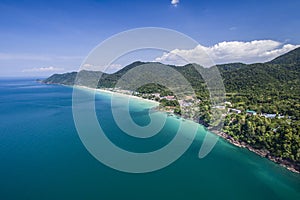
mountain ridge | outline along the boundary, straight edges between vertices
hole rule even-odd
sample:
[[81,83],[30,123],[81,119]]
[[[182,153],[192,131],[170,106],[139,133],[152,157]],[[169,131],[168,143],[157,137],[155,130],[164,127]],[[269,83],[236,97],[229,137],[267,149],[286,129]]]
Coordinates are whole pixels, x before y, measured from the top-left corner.
[[[263,63],[246,64],[242,63],[232,63],[216,65],[223,79],[226,91],[229,92],[239,92],[242,90],[255,90],[258,86],[267,88],[270,82],[280,90],[287,89],[286,83],[290,84],[298,89],[297,84],[299,84],[300,74],[300,47],[267,62]],[[126,66],[115,73],[109,74],[98,71],[89,71],[85,70],[80,72],[85,77],[89,76],[93,77],[101,75],[101,83],[96,86],[101,87],[112,88],[121,77],[128,71],[139,65],[146,64],[156,64],[152,62],[146,62],[136,61]],[[196,70],[194,69],[193,64],[187,64],[182,66],[167,65],[173,68],[185,75],[186,79],[194,83],[198,81],[201,84],[193,84],[200,87],[204,82],[202,78]],[[58,84],[73,85],[78,72],[70,72],[72,73],[55,74],[42,81],[48,84]],[[201,70],[205,68],[200,66]]]

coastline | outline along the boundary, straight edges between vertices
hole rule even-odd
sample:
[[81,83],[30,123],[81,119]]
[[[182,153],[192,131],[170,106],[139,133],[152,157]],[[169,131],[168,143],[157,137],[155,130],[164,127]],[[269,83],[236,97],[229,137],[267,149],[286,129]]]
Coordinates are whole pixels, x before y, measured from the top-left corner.
[[270,155],[270,153],[266,150],[264,150],[256,149],[249,145],[244,142],[240,142],[235,140],[230,136],[223,132],[211,130],[209,130],[210,132],[215,134],[219,136],[231,144],[241,148],[245,148],[254,153],[262,157],[266,158],[271,161],[276,163],[292,172],[296,173],[300,173],[300,167],[287,160],[284,160],[275,156]]
[[[249,145],[244,142],[240,142],[235,140],[230,136],[223,132],[209,129],[211,127],[207,127],[208,131],[222,138],[228,142],[233,145],[241,148],[245,148],[252,152],[273,162],[287,169],[292,172],[296,173],[300,173],[300,167],[287,160],[282,160],[284,159],[274,156],[270,155],[268,151],[264,150],[256,149]],[[129,94],[121,93],[122,92],[108,90],[97,88],[92,88],[85,86],[73,86],[61,84],[56,84],[58,85],[69,86],[73,88],[75,87],[83,89],[91,90],[95,92],[106,93],[113,95],[118,95],[132,98],[146,102],[152,103],[154,104],[153,109],[155,109],[161,112],[169,113],[166,110],[159,108],[159,102],[152,100],[147,99]],[[186,120],[191,120],[189,119],[184,118],[184,116],[179,116],[175,114],[172,114]],[[194,120],[192,120],[196,123],[205,127],[205,126]]]
[[132,95],[119,92],[115,91],[108,90],[97,88],[92,88],[84,86],[71,86],[74,87],[85,89],[91,90],[95,92],[106,93],[112,95],[116,95],[126,97],[132,98],[138,100],[140,100],[146,102],[152,103],[156,106],[160,105],[159,104],[159,102],[152,100],[148,99],[144,99],[144,98]]

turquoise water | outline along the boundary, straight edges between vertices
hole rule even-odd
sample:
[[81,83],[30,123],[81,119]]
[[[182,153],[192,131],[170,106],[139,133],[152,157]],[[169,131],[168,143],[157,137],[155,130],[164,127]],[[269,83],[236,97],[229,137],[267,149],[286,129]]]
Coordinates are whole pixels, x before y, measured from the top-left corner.
[[[244,149],[237,148],[220,139],[210,154],[202,159],[198,158],[199,149],[206,132],[199,126],[197,137],[186,153],[179,159],[168,167],[154,172],[143,174],[132,174],[116,171],[100,163],[87,151],[81,142],[75,128],[72,115],[72,88],[60,86],[42,85],[30,79],[0,79],[0,86],[0,186],[0,198],[5,200],[14,199],[257,199],[300,199],[300,175],[291,172],[279,166]],[[108,133],[108,137],[119,146],[125,149],[138,152],[146,152],[160,148],[173,139],[180,119],[169,117],[167,123],[162,132],[153,138],[143,139],[134,139],[121,132],[113,121],[110,110],[110,96],[106,95],[97,95],[96,106],[98,117],[101,124]],[[131,115],[137,123],[144,125],[149,122],[146,108],[150,104],[139,102],[131,103]]]

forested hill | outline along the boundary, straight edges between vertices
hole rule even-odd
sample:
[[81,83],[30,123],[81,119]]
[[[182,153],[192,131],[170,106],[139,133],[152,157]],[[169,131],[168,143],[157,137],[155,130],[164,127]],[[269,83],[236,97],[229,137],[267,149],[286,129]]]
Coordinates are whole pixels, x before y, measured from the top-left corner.
[[300,77],[300,48],[296,49],[276,58],[270,62],[253,64],[248,65],[244,65],[238,68],[236,67],[229,70],[224,70],[225,65],[220,65],[219,68],[222,74],[226,88],[226,92],[246,92],[244,91],[259,92],[261,90],[273,92],[289,92],[294,94],[300,93],[299,89]]
[[291,51],[286,54],[284,54],[276,58],[269,62],[269,63],[274,64],[298,64],[299,67],[300,59],[300,47],[298,48],[297,48]]
[[[271,93],[278,92],[276,93],[288,92],[294,94],[300,93],[299,87],[300,75],[300,47],[268,62],[264,63],[248,64],[236,63],[217,65],[223,79],[226,90],[229,93],[251,92],[252,93],[264,93],[266,92]],[[102,74],[102,78],[98,87],[114,87],[118,79],[129,70],[145,63],[137,61],[112,74],[108,74],[94,71],[80,71],[87,77],[91,76],[94,77]],[[196,90],[199,90],[203,83],[201,76],[195,70],[191,64],[183,66],[171,66],[180,72],[189,80]],[[44,83],[53,84],[58,84],[73,85],[76,77],[76,72],[60,74],[55,74],[43,81]],[[85,85],[89,83],[81,83]]]

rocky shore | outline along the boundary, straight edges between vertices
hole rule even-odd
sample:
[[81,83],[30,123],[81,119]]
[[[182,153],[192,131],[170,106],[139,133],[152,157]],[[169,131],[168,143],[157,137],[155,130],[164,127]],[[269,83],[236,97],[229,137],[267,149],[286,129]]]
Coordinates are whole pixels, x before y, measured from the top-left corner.
[[291,171],[296,173],[300,173],[300,166],[299,166],[288,160],[283,159],[275,156],[270,155],[270,152],[266,150],[256,149],[249,145],[244,142],[240,142],[236,140],[235,140],[230,136],[225,133],[220,131],[210,130],[209,131],[221,137],[230,143],[236,146],[241,148],[245,148],[259,155],[259,156],[267,158],[272,161],[286,168]]
[[[269,151],[260,149],[257,149],[244,142],[241,142],[236,140],[227,134],[223,132],[214,130],[210,130],[210,128],[206,125],[208,124],[203,124],[195,119],[190,119],[188,120],[193,120],[193,121],[202,125],[208,128],[209,131],[221,137],[230,143],[236,146],[241,148],[245,148],[257,154],[262,157],[264,157],[282,166],[295,173],[300,173],[300,166],[299,166],[288,160],[283,159],[275,156],[272,156]],[[162,112],[166,112],[169,113],[163,108],[158,106],[155,109]],[[181,118],[188,119],[186,117],[177,115],[179,117],[183,117]],[[177,114],[172,114],[175,115]]]

